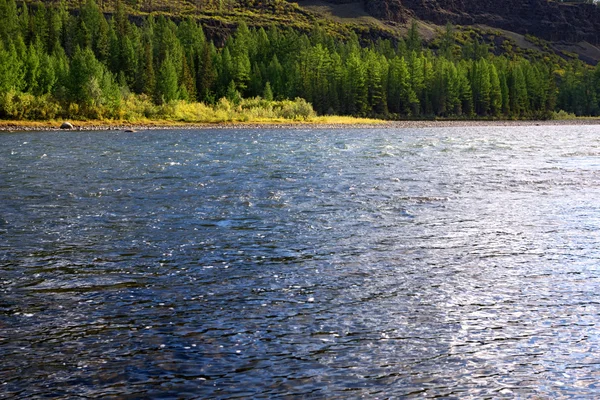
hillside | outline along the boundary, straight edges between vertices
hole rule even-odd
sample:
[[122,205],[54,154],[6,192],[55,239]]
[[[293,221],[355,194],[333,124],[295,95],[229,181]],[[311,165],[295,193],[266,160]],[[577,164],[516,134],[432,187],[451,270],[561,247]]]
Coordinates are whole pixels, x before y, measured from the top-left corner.
[[522,34],[530,34],[551,41],[559,41],[574,42],[586,41],[594,44],[600,44],[600,7],[582,2],[560,2],[545,0],[504,0],[500,1],[486,0],[365,0],[366,7],[374,15],[384,20],[403,21],[411,17],[439,24],[451,23],[461,25],[485,24],[495,28],[499,28]]
[[[192,16],[200,21],[205,32],[215,43],[223,45],[226,38],[242,20],[253,27],[286,26],[302,32],[308,32],[318,25],[328,34],[338,38],[348,37],[352,31],[367,42],[378,38],[395,39],[405,36],[410,22],[418,19],[421,36],[429,41],[440,35],[447,22],[465,29],[475,29],[483,33],[494,32],[523,50],[549,52],[564,58],[576,56],[588,64],[596,65],[600,60],[600,6],[578,2],[561,3],[547,0],[505,0],[501,1],[479,0],[301,0],[294,2],[279,0],[127,0],[123,3],[133,19],[151,14],[162,14],[178,20]],[[112,14],[117,0],[98,0],[99,7],[106,14]],[[76,13],[83,0],[64,0],[65,5]],[[524,38],[533,36],[546,41],[547,45],[539,46]],[[36,7],[40,0],[25,0],[30,7]],[[40,1],[48,5],[55,5],[60,2],[54,0]]]
[[452,12],[439,8],[442,2],[428,2],[426,7],[407,8],[405,3],[345,2],[306,0],[294,4],[282,0],[268,1],[171,1],[95,0],[35,3],[0,0],[0,59],[0,119],[90,118],[128,120],[151,119],[172,119],[180,121],[215,121],[311,118],[316,115],[345,115],[391,119],[473,118],[496,119],[550,118],[561,111],[578,115],[600,116],[600,69],[589,66],[598,62],[600,51],[590,42],[548,41],[524,31],[510,30],[493,18],[476,20],[470,25],[452,25],[467,0],[462,1]]

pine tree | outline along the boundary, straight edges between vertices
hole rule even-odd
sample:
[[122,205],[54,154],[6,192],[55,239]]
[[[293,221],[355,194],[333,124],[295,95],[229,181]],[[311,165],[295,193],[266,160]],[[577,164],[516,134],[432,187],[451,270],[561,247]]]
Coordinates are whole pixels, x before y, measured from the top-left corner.
[[352,115],[361,116],[365,116],[368,109],[368,100],[367,73],[366,67],[357,52],[352,52],[347,60],[346,79],[346,87],[345,91],[347,95],[346,99],[347,103],[347,112]]
[[137,93],[141,93],[150,94],[154,93],[156,81],[155,77],[152,45],[148,39],[144,43],[144,48],[143,53],[140,59],[139,68],[138,66],[139,71],[137,75],[137,83],[135,89]]
[[179,88],[177,76],[177,71],[171,60],[171,58],[167,52],[159,70],[155,87],[155,101],[159,104],[165,104],[178,99],[179,95]]
[[502,109],[502,90],[498,74],[495,65],[490,63],[489,67],[490,89],[490,110],[492,115],[496,117],[500,116]]
[[472,116],[474,110],[473,103],[473,92],[468,77],[468,66],[464,61],[457,66],[460,98],[462,114],[468,116]]
[[470,80],[473,93],[473,97],[475,108],[475,113],[478,115],[483,116],[487,116],[490,110],[491,94],[490,74],[489,73],[488,64],[485,59],[481,59],[478,61],[473,62],[471,72]]
[[424,70],[424,58],[417,56],[416,51],[412,50],[408,59],[408,63],[410,82],[412,91],[415,95],[410,104],[412,115],[420,115],[421,111],[421,100],[424,96],[425,83]]
[[188,65],[187,57],[182,56],[182,71],[180,75],[180,82],[181,82],[179,91],[181,95],[180,97],[185,100],[192,101],[196,101],[196,87],[194,79],[191,71]]
[[57,75],[55,71],[55,64],[50,56],[46,53],[42,53],[40,59],[40,73],[38,77],[37,88],[37,95],[44,95],[52,92],[54,89],[58,79]]
[[94,54],[90,48],[81,49],[77,47],[70,66],[68,81],[68,100],[81,106],[89,113],[94,113],[98,116],[102,106],[109,105],[114,108],[120,100],[120,94],[112,76],[100,62],[95,58]]
[[264,88],[263,77],[263,73],[262,71],[266,69],[261,67],[257,62],[254,62],[252,66],[250,82],[247,91],[250,97],[254,97],[259,96],[263,93]]
[[98,60],[106,64],[109,60],[110,52],[109,25],[105,18],[103,17],[99,20],[97,32],[94,42],[93,40],[93,49],[96,56]]
[[406,115],[410,114],[413,103],[419,103],[411,86],[411,81],[407,63],[406,62],[403,57],[395,57],[390,63],[388,83],[388,106],[391,112],[402,115]]
[[266,79],[271,83],[275,97],[284,93],[284,70],[278,59],[277,54],[274,54],[268,65]]
[[5,94],[12,90],[19,91],[24,85],[24,75],[21,61],[18,55],[14,44],[10,43],[6,49],[4,49],[0,42],[0,94]]
[[388,113],[387,92],[385,89],[387,86],[388,70],[389,66],[386,59],[382,56],[378,57],[374,52],[370,51],[367,54],[367,59],[366,63],[367,69],[371,72],[367,75],[368,97],[368,101],[369,107],[374,115],[379,116],[386,116]]
[[19,30],[17,9],[16,5],[15,0],[0,0],[0,39],[3,43],[8,44],[18,35]]
[[227,88],[226,95],[225,97],[231,102],[236,105],[240,103],[242,97],[240,93],[237,89],[234,81],[232,79],[229,84]]
[[411,51],[420,52],[422,49],[422,40],[418,28],[418,23],[413,19],[407,35],[406,43],[407,49],[410,53]]
[[20,34],[24,39],[25,43],[31,42],[33,34],[32,29],[31,20],[28,7],[26,3],[23,3],[20,10],[19,17],[19,24]]
[[460,99],[460,82],[458,69],[454,63],[448,63],[446,71],[447,96],[446,101],[446,110],[449,115],[456,115],[458,116],[462,114],[462,105]]
[[43,52],[41,42],[38,38],[35,43],[30,44],[25,61],[25,91],[40,95],[39,86],[39,80],[41,73],[41,59]]
[[214,100],[213,95],[213,86],[217,78],[217,71],[216,71],[213,59],[216,52],[214,49],[214,45],[212,44],[205,44],[202,54],[201,62],[199,66],[197,85],[197,91],[199,100],[201,101],[210,103]]
[[509,91],[507,81],[506,72],[502,72],[502,73],[499,77],[500,81],[500,85],[502,100],[502,108],[501,108],[503,116],[507,117],[510,113],[510,102]]
[[268,101],[273,101],[273,91],[272,93],[270,82],[267,81],[265,85],[264,91],[263,94],[262,98]]

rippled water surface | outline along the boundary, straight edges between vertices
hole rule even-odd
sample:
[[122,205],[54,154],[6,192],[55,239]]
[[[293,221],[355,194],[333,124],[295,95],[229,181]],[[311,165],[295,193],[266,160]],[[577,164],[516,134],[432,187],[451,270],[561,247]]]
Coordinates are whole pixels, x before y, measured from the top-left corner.
[[600,392],[600,128],[591,126],[444,128],[412,130],[204,130],[198,131],[13,133],[0,135],[0,398],[58,397],[181,398],[288,397],[330,398],[449,397],[599,398]]

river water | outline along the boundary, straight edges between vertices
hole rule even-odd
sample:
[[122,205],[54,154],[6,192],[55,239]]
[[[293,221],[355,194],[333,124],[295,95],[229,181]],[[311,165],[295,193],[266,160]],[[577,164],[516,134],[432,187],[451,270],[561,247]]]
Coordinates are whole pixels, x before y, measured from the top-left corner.
[[186,130],[137,132],[47,132],[0,134],[0,398],[63,397],[176,398],[297,397],[320,398],[461,397],[599,398],[600,392],[600,128],[596,126],[543,126],[360,130]]

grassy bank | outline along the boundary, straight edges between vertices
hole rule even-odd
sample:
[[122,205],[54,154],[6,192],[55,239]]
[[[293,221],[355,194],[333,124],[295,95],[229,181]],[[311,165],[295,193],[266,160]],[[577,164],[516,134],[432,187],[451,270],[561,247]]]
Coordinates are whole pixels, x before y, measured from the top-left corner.
[[[404,128],[475,126],[506,126],[576,124],[600,124],[600,118],[577,117],[573,114],[562,111],[550,114],[552,119],[544,121],[527,120],[477,119],[442,119],[438,118],[395,121],[344,116],[318,116],[310,104],[303,99],[273,101],[257,97],[249,99],[235,98],[231,100],[224,98],[212,105],[202,103],[179,100],[160,105],[155,104],[147,96],[129,95],[114,109],[109,112],[101,106],[96,106],[70,115],[66,112],[49,118],[29,119],[27,114],[37,110],[31,107],[32,103],[23,103],[16,107],[21,112],[13,117],[0,121],[0,130],[57,130],[64,121],[71,122],[76,130],[143,129],[210,127],[343,127],[379,127]],[[82,118],[81,115],[95,115],[91,118]]]

